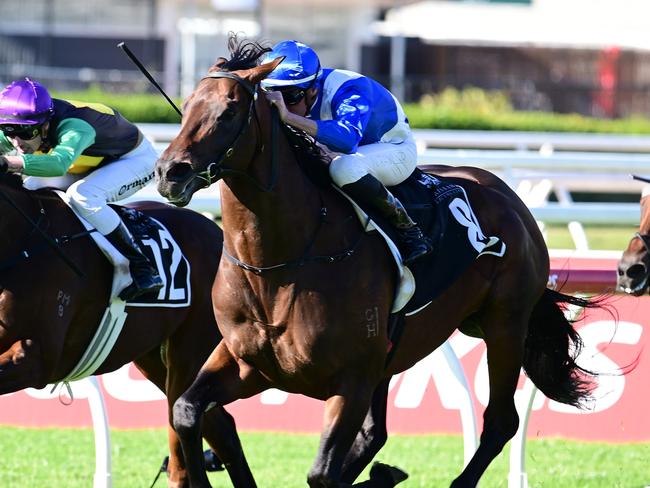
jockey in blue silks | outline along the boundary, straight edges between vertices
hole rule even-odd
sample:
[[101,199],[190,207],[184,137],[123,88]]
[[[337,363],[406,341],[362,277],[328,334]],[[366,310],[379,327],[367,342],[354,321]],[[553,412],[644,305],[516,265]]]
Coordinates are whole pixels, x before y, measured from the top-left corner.
[[278,108],[280,117],[283,122],[306,132],[331,153],[330,175],[337,186],[356,201],[377,210],[382,217],[397,230],[400,251],[405,265],[432,252],[432,245],[398,200],[385,187],[399,184],[413,172],[417,163],[416,145],[408,121],[400,104],[390,92],[376,81],[352,71],[322,68],[318,56],[309,46],[293,40],[277,43],[260,62],[265,63],[280,57],[285,58],[261,84],[271,102]]

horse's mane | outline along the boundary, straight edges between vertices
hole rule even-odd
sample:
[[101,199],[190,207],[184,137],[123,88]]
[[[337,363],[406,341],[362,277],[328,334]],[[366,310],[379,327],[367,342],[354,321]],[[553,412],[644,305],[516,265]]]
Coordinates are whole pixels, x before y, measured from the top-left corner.
[[245,38],[241,38],[236,34],[230,32],[227,44],[230,54],[230,58],[218,66],[220,70],[229,71],[234,71],[253,68],[258,65],[262,55],[272,50],[271,48],[260,43]]
[[303,171],[316,186],[320,188],[329,188],[332,182],[329,172],[330,157],[325,155],[312,137],[300,130],[286,124],[281,124],[284,132],[297,160],[299,165]]

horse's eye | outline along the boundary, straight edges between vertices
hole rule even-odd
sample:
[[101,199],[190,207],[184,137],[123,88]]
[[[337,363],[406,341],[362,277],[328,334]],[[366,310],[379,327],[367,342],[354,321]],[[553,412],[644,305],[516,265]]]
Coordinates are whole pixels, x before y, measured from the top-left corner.
[[219,114],[218,120],[221,122],[228,122],[232,121],[235,117],[236,115],[236,111],[231,109],[226,109],[220,116]]

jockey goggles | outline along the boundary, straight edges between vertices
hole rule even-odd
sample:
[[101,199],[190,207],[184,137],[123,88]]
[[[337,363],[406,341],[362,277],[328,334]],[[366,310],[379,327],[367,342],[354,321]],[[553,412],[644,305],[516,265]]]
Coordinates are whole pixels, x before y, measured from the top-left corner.
[[19,138],[22,140],[27,141],[32,140],[37,137],[40,133],[41,126],[39,125],[5,124],[0,124],[0,129],[6,137],[11,138]]
[[285,104],[289,106],[298,104],[305,96],[305,90],[301,88],[295,87],[267,87],[264,91],[276,91],[281,93]]

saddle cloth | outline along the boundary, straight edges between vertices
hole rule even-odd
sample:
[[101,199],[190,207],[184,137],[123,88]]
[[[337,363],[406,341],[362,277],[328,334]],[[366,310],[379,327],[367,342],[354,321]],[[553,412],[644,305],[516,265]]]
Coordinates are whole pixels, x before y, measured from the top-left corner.
[[[135,209],[115,205],[111,205],[131,232],[142,250],[147,257],[157,268],[164,285],[162,289],[157,293],[143,295],[127,303],[128,306],[147,307],[187,307],[191,304],[190,265],[180,247],[166,227],[159,221]],[[117,251],[104,236],[97,232],[91,232],[91,236],[101,251],[114,266],[114,274],[109,302],[116,300],[120,292],[131,283],[128,260]],[[66,202],[86,229],[90,231],[95,230],[88,222],[79,215],[69,203],[69,199],[65,193],[59,191],[55,192]]]
[[119,293],[132,282],[128,260],[118,252],[106,238],[98,232],[93,232],[94,228],[74,210],[65,192],[54,191],[70,208],[86,229],[101,251],[113,265],[114,273],[108,305],[89,344],[75,367],[57,383],[67,385],[71,381],[76,381],[92,375],[103,363],[110,353],[122,330],[127,318],[126,306],[147,307],[187,307],[191,304],[190,264],[171,234],[161,222],[134,209],[111,205],[119,214],[150,261],[156,265],[164,285],[159,292],[140,296],[127,303],[119,298]]
[[499,237],[485,235],[481,229],[465,191],[462,187],[416,169],[412,175],[399,185],[388,188],[402,203],[411,217],[431,240],[434,247],[433,253],[414,262],[407,267],[403,265],[396,246],[397,236],[395,230],[384,222],[372,209],[361,208],[354,202],[358,214],[367,231],[378,230],[385,239],[398,267],[399,279],[392,311],[412,315],[426,307],[432,300],[453,283],[474,260],[483,255],[504,256],[507,246]]

